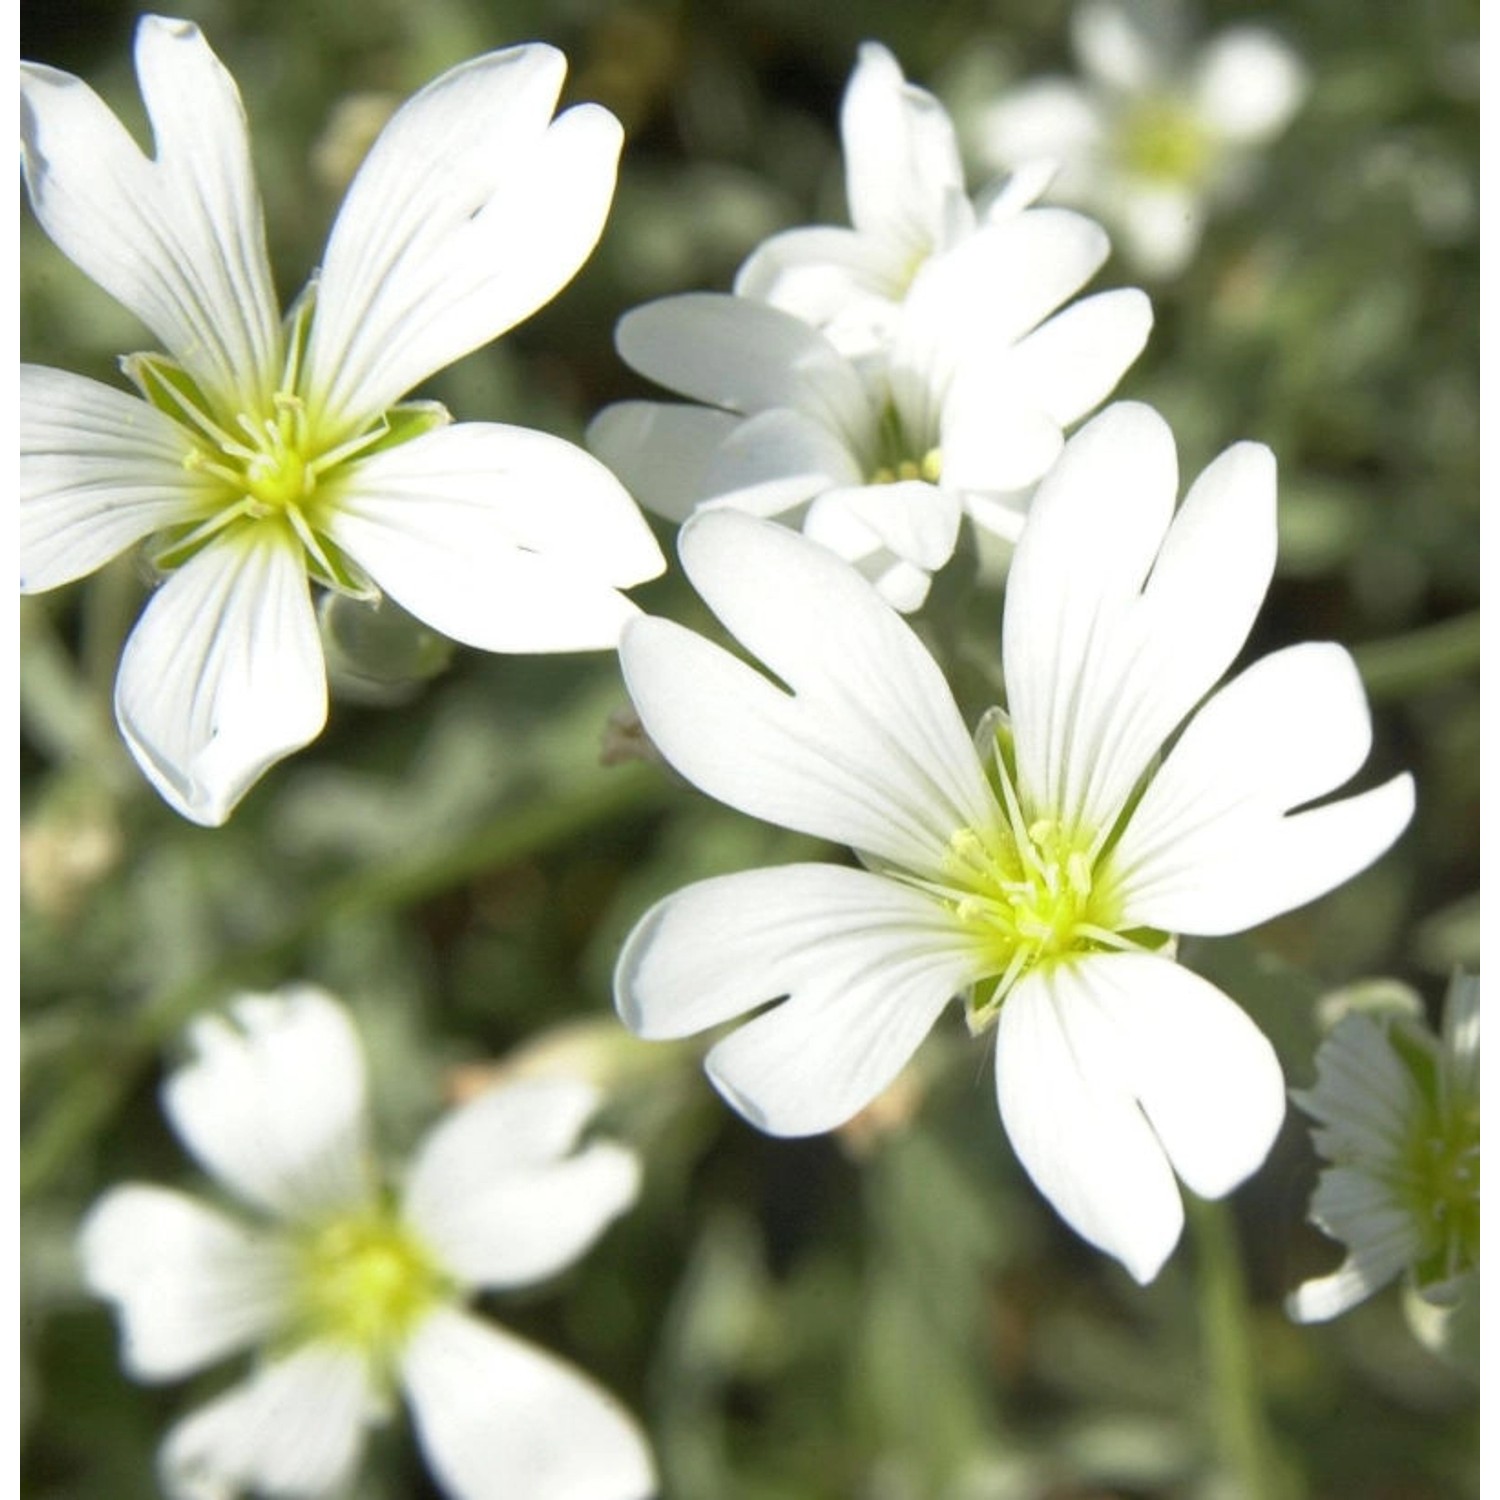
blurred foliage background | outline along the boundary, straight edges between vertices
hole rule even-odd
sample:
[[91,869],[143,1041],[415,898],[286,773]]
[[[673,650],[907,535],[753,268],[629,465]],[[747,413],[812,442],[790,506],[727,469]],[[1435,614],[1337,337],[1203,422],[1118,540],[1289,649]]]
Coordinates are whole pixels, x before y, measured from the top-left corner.
[[[128,558],[83,585],[24,602],[22,620],[23,1413],[27,1494],[65,1500],[151,1495],[154,1443],[200,1390],[136,1388],[118,1371],[111,1320],[81,1293],[70,1240],[88,1202],[126,1177],[183,1183],[189,1172],[159,1113],[155,1088],[185,1019],[242,988],[310,978],[348,999],[367,1035],[384,1139],[399,1154],[441,1107],[504,1069],[583,1068],[610,1090],[609,1120],[648,1160],[642,1204],[559,1284],[494,1302],[498,1318],[592,1370],[640,1413],[657,1443],[667,1500],[1156,1500],[1237,1495],[1232,1380],[1257,1385],[1279,1496],[1374,1500],[1477,1496],[1477,1410],[1471,1381],[1413,1341],[1393,1291],[1326,1328],[1291,1326],[1280,1298],[1342,1253],[1302,1223],[1317,1168],[1295,1109],[1270,1161],[1225,1210],[1207,1210],[1157,1283],[1145,1290],[1066,1231],[1020,1173],[996,1118],[988,1053],[949,1015],[896,1091],[835,1137],[790,1143],[762,1138],[719,1103],[697,1069],[702,1047],[637,1044],[614,1021],[608,979],[618,941],[650,900],[698,876],[806,856],[808,843],[720,809],[633,751],[613,660],[450,656],[385,616],[330,619],[346,665],[327,734],[271,773],[222,831],[192,828],[157,802],[119,745],[108,706],[117,654],[144,590]],[[1418,818],[1395,851],[1346,889],[1243,938],[1188,945],[1183,957],[1245,1004],[1276,1044],[1292,1085],[1310,1083],[1317,997],[1364,975],[1399,976],[1436,1004],[1452,966],[1478,967],[1477,4],[1280,3],[1200,6],[1204,35],[1233,20],[1270,21],[1303,53],[1313,90],[1245,202],[1214,220],[1188,273],[1153,292],[1157,328],[1120,394],[1156,403],[1176,428],[1186,476],[1236,438],[1268,441],[1282,464],[1282,561],[1252,652],[1298,638],[1333,637],[1355,648],[1377,710],[1371,781],[1406,766],[1419,778]],[[860,40],[879,38],[965,122],[1008,81],[1072,66],[1062,0],[656,3],[651,0],[219,0],[184,6],[237,77],[248,107],[281,293],[301,287],[361,150],[398,99],[468,54],[535,37],[561,45],[573,63],[568,97],[600,100],[621,115],[629,140],[610,228],[582,276],[540,315],[431,383],[457,416],[522,422],[576,438],[602,402],[643,391],[612,353],[611,326],[627,306],[673,290],[726,287],[743,254],[779,226],[844,221],[836,107]],[[27,217],[22,232],[23,357],[118,381],[114,360],[150,338],[57,254]],[[128,56],[135,11],[113,0],[22,4],[23,55],[83,74],[134,125],[142,119]],[[1000,588],[983,575],[939,593],[964,642],[960,693],[981,709],[997,652]],[[376,1500],[433,1494],[399,1422],[372,1450],[360,1491]],[[1242,1280],[1247,1315],[1229,1349],[1216,1340],[1201,1288]],[[637,595],[650,611],[702,618],[676,570]],[[1134,279],[1112,259],[1099,286]]]

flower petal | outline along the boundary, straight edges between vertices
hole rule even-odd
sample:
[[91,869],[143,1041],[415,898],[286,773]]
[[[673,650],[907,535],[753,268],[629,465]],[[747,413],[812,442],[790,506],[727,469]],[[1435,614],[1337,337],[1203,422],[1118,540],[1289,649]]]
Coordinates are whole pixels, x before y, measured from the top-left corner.
[[837,486],[863,484],[864,477],[856,458],[836,433],[803,412],[782,408],[740,419],[712,456],[704,480],[708,502],[764,516],[780,515]]
[[905,883],[864,869],[809,863],[746,871],[695,882],[659,902],[643,916],[623,945],[615,971],[616,1007],[633,1032],[652,1040],[687,1036],[717,1025],[778,996],[842,988],[862,980],[868,970],[908,955],[952,958],[956,975],[944,1000],[978,976],[963,935],[939,900]]
[[81,79],[35,63],[22,65],[22,146],[27,185],[36,216],[52,240],[82,271],[143,320],[211,397],[233,409],[251,409],[267,400],[280,372],[281,338],[242,104],[233,80],[192,23],[146,15],[136,31],[135,65],[155,140],[156,159],[147,159],[102,100]]
[[797,1137],[826,1132],[843,1125],[894,1082],[945,1007],[980,965],[955,954],[894,954],[874,940],[868,946],[868,966],[840,990],[827,983],[813,985],[740,1028],[711,1049],[704,1064],[711,1081],[728,1102],[754,1126],[774,1136]]
[[1441,1074],[1444,1090],[1442,1102],[1446,1108],[1464,1107],[1467,1102],[1478,1099],[1480,1033],[1479,986],[1478,975],[1455,972],[1445,999],[1441,1033],[1443,1066]]
[[977,128],[978,148],[986,160],[1003,168],[1021,170],[1038,161],[1073,162],[1096,151],[1107,137],[1108,126],[1094,98],[1069,79],[1042,78],[1010,90],[980,112]]
[[1369,1016],[1355,1012],[1342,1018],[1320,1045],[1316,1055],[1317,1080],[1313,1088],[1293,1094],[1298,1106],[1318,1122],[1312,1134],[1320,1155],[1331,1161],[1348,1161],[1382,1170],[1394,1166],[1402,1155],[1404,1143],[1423,1130],[1422,1117],[1427,1107],[1413,1074],[1393,1045],[1387,1028]]
[[1219,678],[1242,646],[1269,581],[1275,554],[1275,468],[1270,452],[1257,444],[1237,444],[1204,470],[1174,519],[1175,453],[1169,429],[1151,409],[1126,402],[1109,408],[1076,435],[1037,492],[1008,582],[1004,647],[1006,679],[1023,791],[1046,815],[1098,833],[1108,829],[1163,741]]
[[852,355],[870,352],[889,334],[896,315],[896,300],[904,294],[910,275],[910,255],[892,245],[850,229],[816,226],[788,230],[770,237],[751,253],[736,275],[734,295],[762,301],[784,310],[821,331],[842,352]]
[[1225,139],[1244,145],[1263,143],[1280,133],[1300,107],[1308,88],[1307,70],[1295,52],[1275,34],[1256,26],[1235,26],[1219,34],[1205,48],[1197,64],[1193,90],[1196,112]]
[[[817,499],[808,515],[807,534],[821,539],[832,532],[825,519],[836,511],[867,529],[872,538],[891,553],[931,572],[949,562],[956,544],[963,510],[954,492],[919,481],[901,482],[833,490]],[[823,535],[813,517],[825,517]]]
[[1068,426],[1091,410],[1110,393],[1143,348],[1154,320],[1149,298],[1138,289],[1122,289],[1091,296],[1061,311],[1015,346],[1011,357],[1016,383],[1060,426]]
[[[1305,1283],[1287,1298],[1287,1313],[1298,1322],[1321,1322],[1341,1314],[1395,1279],[1420,1259],[1426,1248],[1421,1222],[1380,1170],[1401,1172],[1398,1153],[1386,1157],[1374,1173],[1359,1166],[1333,1166],[1324,1168],[1310,1203],[1309,1218],[1325,1233],[1344,1242],[1350,1250],[1343,1264],[1332,1274]],[[1319,1150],[1327,1154],[1326,1142],[1319,1140]]]
[[661,572],[665,564],[647,525],[628,494],[604,465],[572,444],[547,434],[494,424],[468,423],[437,429],[355,465],[326,530],[409,613],[454,639],[490,651],[533,652],[612,648],[635,606],[617,590]]
[[250,535],[215,539],[167,579],[150,602],[125,646],[115,690],[115,711],[122,734],[142,770],[168,804],[188,819],[211,826],[223,823],[246,792],[272,764],[316,737],[326,720],[326,686],[322,653],[301,552],[288,535],[260,526]]
[[841,129],[851,221],[860,233],[892,246],[907,260],[941,247],[953,227],[953,216],[960,202],[965,210],[963,169],[953,125],[945,109],[931,93],[907,82],[894,55],[878,42],[863,42],[841,108]]
[[1338,787],[1362,765],[1371,744],[1368,710],[1355,664],[1343,648],[1323,642],[1287,648],[1258,661],[1209,700],[1188,725],[1132,814],[1113,855],[1128,922],[1208,935],[1239,931],[1313,899],[1357,873],[1388,848],[1410,819],[1414,799],[1410,777],[1399,777],[1374,791],[1291,816],[1288,812]]
[[857,370],[819,332],[782,310],[744,298],[712,293],[687,293],[647,303],[624,314],[616,328],[616,344],[622,358],[642,375],[688,398],[745,414],[787,406],[807,414],[860,449],[873,432],[874,414]]
[[427,376],[503,333],[553,297],[576,273],[599,238],[613,193],[622,134],[615,117],[596,105],[582,105],[551,118],[567,65],[560,51],[533,43],[487,54],[449,70],[405,103],[381,133],[350,187],[329,240],[307,356],[303,391],[328,422],[353,427],[387,407]]
[[1411,1261],[1414,1249],[1409,1236],[1398,1232],[1381,1240],[1380,1244],[1359,1254],[1350,1254],[1335,1272],[1305,1282],[1285,1299],[1286,1313],[1293,1321],[1304,1324],[1327,1321],[1354,1307],[1397,1278]]
[[186,469],[183,462],[189,446],[184,433],[168,418],[140,399],[83,377],[45,367],[22,364],[20,376],[21,592],[44,591],[87,575],[137,541],[159,529],[192,518],[214,483],[210,478]]
[[242,994],[231,1006],[229,1016],[203,1017],[187,1033],[194,1057],[169,1077],[163,1087],[163,1106],[183,1143],[205,1169],[250,1206],[291,1220],[309,1220],[367,1203],[373,1190],[362,1051],[348,1012],[330,995],[312,986],[298,984],[272,994]]
[[958,371],[942,409],[940,449],[944,487],[966,492],[1009,493],[1034,484],[1056,461],[1063,448],[1063,433],[1057,424],[1018,376],[1007,350],[996,360],[970,360]]
[[926,382],[939,388],[966,357],[992,356],[1032,331],[1088,281],[1108,256],[1109,240],[1097,223],[1068,209],[1037,208],[988,224],[950,250],[927,261],[915,277],[907,297],[892,357],[894,383],[902,370],[926,371]]
[[605,407],[589,424],[585,440],[587,448],[616,474],[640,504],[655,513],[680,524],[710,493],[706,472],[716,451],[743,419],[734,414],[695,405],[628,400]]
[[997,1090],[1001,1117],[1021,1165],[1065,1221],[1081,1236],[1121,1261],[1139,1283],[1151,1282],[1178,1240],[1183,1220],[1180,1196],[1166,1155],[1120,1072],[1117,1027],[1093,1006],[1078,974],[1087,963],[1036,970],[1017,984],[1001,1009],[996,1044]]
[[976,201],[982,222],[989,223],[1014,216],[1037,203],[1052,185],[1061,165],[1056,161],[1044,158],[1029,160],[986,189]]
[[1119,192],[1112,194],[1113,216],[1129,262],[1152,279],[1167,280],[1181,273],[1193,256],[1203,233],[1205,212],[1201,194],[1191,187],[1132,178],[1119,185]]
[[865,870],[810,864],[750,871],[698,882],[659,902],[642,918],[622,949],[615,976],[616,1006],[635,1033],[653,1039],[687,1035],[721,1023],[780,995],[790,997],[712,1048],[706,1063],[710,1078],[735,1108],[758,1128],[777,1135],[805,1135],[832,1129],[848,1119],[886,1087],[908,1060],[948,1001],[983,974],[986,966],[940,901],[905,884]]
[[957,492],[918,481],[905,481],[887,484],[831,489],[814,500],[804,520],[803,533],[856,565],[892,607],[906,613],[920,607],[927,595],[931,572],[944,566],[953,555],[964,511]]
[[433,1474],[448,1493],[473,1500],[643,1500],[656,1491],[655,1465],[638,1426],[611,1395],[565,1363],[495,1328],[456,1311],[443,1308],[421,1323],[405,1351],[401,1371],[421,1444]]
[[1091,1009],[1101,1031],[1113,1029],[1116,1075],[1139,1103],[1178,1176],[1199,1196],[1216,1199],[1230,1192],[1263,1163],[1286,1114],[1283,1075],[1272,1047],[1248,1016],[1216,987],[1184,967],[1155,955],[1123,953],[1090,956],[1053,984],[1054,997],[1075,1012]]
[[578,1135],[600,1102],[593,1088],[565,1080],[536,1080],[492,1089],[445,1117],[423,1143],[403,1195],[403,1217],[452,1274],[468,1286],[520,1286],[539,1280],[571,1265],[636,1198],[641,1168],[633,1153],[609,1142],[596,1143],[569,1157]]
[[1102,794],[1091,792],[1083,780],[1112,770],[1097,763],[1113,695],[1123,686],[1145,693],[1148,682],[1123,683],[1117,667],[1128,648],[1124,625],[1170,522],[1176,485],[1175,449],[1168,426],[1153,410],[1132,402],[1109,407],[1073,437],[1037,492],[1008,576],[1003,639],[1004,672],[1022,790],[1034,807],[1075,827],[1114,813],[1118,798],[1131,788],[1145,764],[1121,766]]
[[1072,12],[1072,43],[1081,68],[1095,81],[1111,91],[1128,95],[1148,91],[1159,83],[1164,68],[1173,53],[1180,21],[1170,13],[1169,7],[1124,3],[1120,0],[1088,0]]
[[78,1248],[86,1284],[92,1293],[115,1303],[121,1324],[123,1365],[134,1378],[147,1381],[176,1379],[268,1338],[283,1320],[289,1305],[292,1268],[287,1248],[265,1235],[251,1230],[186,1195],[153,1186],[130,1184],[112,1189],[92,1206],[79,1231]]
[[350,1480],[361,1453],[366,1415],[374,1400],[363,1357],[352,1349],[313,1343],[260,1369],[251,1378],[185,1418],[167,1434],[159,1459],[163,1485],[171,1500],[221,1500],[243,1492],[314,1499],[332,1494]]
[[674,766],[704,791],[754,816],[844,843],[917,872],[941,872],[952,833],[963,827],[984,826],[999,814],[966,729],[939,668],[910,629],[845,562],[789,530],[726,509],[696,516],[680,532],[682,564],[707,603],[748,649],[793,690],[789,693],[726,651],[668,620],[633,620],[622,638],[621,657],[626,681],[648,734]]

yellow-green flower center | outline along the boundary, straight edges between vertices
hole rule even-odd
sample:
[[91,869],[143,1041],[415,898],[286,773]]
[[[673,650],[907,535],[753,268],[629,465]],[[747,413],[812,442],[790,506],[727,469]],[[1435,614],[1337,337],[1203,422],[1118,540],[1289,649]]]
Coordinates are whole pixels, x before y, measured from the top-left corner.
[[353,460],[408,440],[449,420],[436,403],[411,403],[377,415],[357,428],[329,427],[301,392],[302,354],[312,313],[312,299],[304,296],[289,318],[284,366],[274,394],[248,402],[249,409],[210,398],[179,363],[159,354],[139,354],[122,361],[125,372],[148,402],[178,423],[186,441],[182,466],[200,481],[195,492],[202,497],[195,518],[169,530],[151,557],[160,571],[176,569],[216,538],[248,535],[257,527],[279,527],[299,544],[312,578],[333,590],[368,598],[374,589],[328,535],[328,524],[339,502],[344,470]]
[[918,460],[908,458],[899,460],[892,466],[883,465],[875,469],[870,476],[870,482],[876,484],[894,483],[900,481],[921,480],[935,485],[941,479],[941,456],[939,448],[931,448]]
[[[319,472],[318,455],[308,451],[305,434],[306,423],[302,403],[295,397],[280,392],[275,399],[277,418],[264,421],[258,433],[251,421],[241,419],[255,445],[222,455],[238,461],[238,466],[219,463],[218,471],[234,489],[242,488],[249,498],[260,503],[268,515],[280,510],[311,510]],[[206,468],[214,465],[215,459],[200,452],[200,464]]]
[[1135,946],[1117,933],[1118,905],[1096,865],[1093,840],[1043,819],[1026,825],[1012,819],[1007,826],[982,831],[964,827],[951,837],[947,855],[948,894],[955,919],[976,939],[992,969],[992,977],[979,987],[969,1006],[969,1023],[976,1032],[988,1024],[1015,983],[1035,966],[1084,952]]
[[1212,156],[1212,141],[1201,120],[1184,101],[1160,95],[1137,102],[1125,114],[1118,127],[1115,148],[1121,165],[1132,174],[1166,184],[1193,186],[1204,176]]
[[970,936],[988,972],[967,999],[967,1022],[976,1034],[994,1022],[1007,995],[1024,975],[1036,968],[1092,952],[1155,950],[1168,941],[1168,934],[1124,927],[1123,905],[1110,862],[1111,840],[1098,830],[1068,826],[1054,817],[1024,815],[1015,782],[1012,743],[1007,729],[997,728],[993,744],[993,781],[999,795],[1000,816],[992,827],[961,827],[949,840],[941,880],[922,884],[946,902],[956,922]]
[[893,403],[888,403],[882,412],[876,432],[874,456],[867,469],[867,483],[884,484],[915,480],[935,484],[940,482],[942,470],[941,450],[937,445],[924,442],[910,431]]
[[299,1325],[306,1337],[353,1347],[377,1364],[389,1363],[421,1318],[449,1296],[450,1284],[425,1247],[406,1227],[384,1212],[369,1211],[332,1220],[308,1235],[301,1247]]

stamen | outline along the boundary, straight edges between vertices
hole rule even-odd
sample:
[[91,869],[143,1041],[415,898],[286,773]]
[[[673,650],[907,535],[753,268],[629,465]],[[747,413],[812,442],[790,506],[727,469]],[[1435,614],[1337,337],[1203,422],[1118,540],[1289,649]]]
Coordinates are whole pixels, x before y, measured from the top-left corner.
[[[1046,814],[1027,820],[1003,744],[997,739],[994,752],[995,778],[1002,820],[991,829],[965,827],[956,831],[949,840],[946,886],[937,883],[935,892],[946,901],[956,923],[968,932],[995,966],[971,996],[968,1020],[972,1029],[980,1029],[996,1016],[1010,989],[1032,968],[1084,951],[1152,951],[1143,944],[1118,932],[1110,881],[1092,862],[1097,842],[1091,829],[1074,829]],[[935,882],[912,882],[933,890]]]
[[235,441],[184,387],[186,382],[169,381],[157,367],[159,356],[138,355],[124,358],[120,364],[126,375],[140,387],[150,403],[170,415],[178,414],[221,449]]
[[296,505],[288,505],[286,509],[286,515],[293,529],[304,548],[326,577],[335,577],[335,569],[329,560],[320,540],[314,532],[301,511]]
[[314,475],[319,475],[374,445],[385,438],[390,431],[390,421],[383,416],[375,426],[320,455],[309,464],[309,468]]
[[239,503],[221,510],[206,519],[184,537],[171,542],[152,557],[152,565],[162,571],[168,571],[186,560],[206,542],[237,520],[254,514],[252,497],[245,496]]

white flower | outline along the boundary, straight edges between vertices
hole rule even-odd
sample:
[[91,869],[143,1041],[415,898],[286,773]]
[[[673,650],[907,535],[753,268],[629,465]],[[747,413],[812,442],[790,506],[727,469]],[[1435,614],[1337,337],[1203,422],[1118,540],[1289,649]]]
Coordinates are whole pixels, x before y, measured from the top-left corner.
[[566,63],[542,44],[487,54],[449,71],[410,100],[383,130],[351,187],[327,245],[323,268],[282,324],[278,321],[243,111],[234,83],[193,25],[148,15],[137,29],[136,66],[157,152],[149,159],[86,83],[51,67],[22,65],[23,159],[32,205],[45,231],[73,262],[146,323],[168,351],[122,362],[141,398],[53,368],[22,367],[22,590],[46,590],[79,578],[148,536],[152,563],[165,577],[125,647],[114,698],[121,732],[144,772],[171,806],[199,823],[218,824],[269,765],[317,736],[326,716],[326,681],[308,581],[367,598],[383,592],[442,633],[482,649],[522,652],[610,648],[633,607],[617,590],[660,572],[663,560],[642,519],[610,474],[576,447],[544,434],[488,423],[453,426],[435,403],[396,405],[415,384],[525,318],[570,280],[597,240],[613,190],[621,129],[608,112],[588,104],[552,118]]
[[1395,839],[1413,810],[1410,777],[1308,810],[1359,769],[1372,739],[1365,697],[1349,654],[1331,643],[1294,646],[1259,661],[1201,703],[1242,647],[1271,576],[1275,550],[1274,459],[1258,444],[1233,446],[1203,473],[1174,517],[1176,466],[1171,431],[1148,407],[1112,406],[1074,437],[1039,490],[1009,576],[1002,646],[1010,716],[991,714],[972,741],[936,664],[907,625],[844,563],[789,531],[727,510],[693,519],[680,534],[683,567],[714,612],[771,676],[665,619],[633,620],[621,637],[623,670],[644,727],[671,765],[704,790],[748,814],[854,847],[863,868],[809,863],[710,878],[668,897],[639,921],[617,964],[616,1003],[628,1026],[646,1038],[680,1037],[782,1000],[713,1046],[705,1064],[715,1086],[744,1117],[775,1135],[802,1135],[838,1127],[890,1084],[952,997],[962,994],[972,1031],[995,1025],[999,1111],[1022,1164],[1067,1222],[1146,1281],[1176,1243],[1183,1215],[1173,1172],[1201,1196],[1224,1195],[1260,1164],[1284,1116],[1282,1076],[1271,1048],[1247,1017],[1212,985],[1173,962],[1169,933],[1233,933],[1314,898],[1366,866]]
[[863,43],[843,100],[840,122],[851,228],[824,226],[798,228],[774,235],[750,255],[737,275],[734,292],[783,308],[819,328],[842,353],[861,355],[883,347],[892,332],[897,308],[925,261],[1027,208],[1046,187],[1052,170],[1031,163],[981,207],[965,194],[963,168],[952,120],[934,95],[906,81],[896,58],[882,44]]
[[1311,1090],[1294,1092],[1294,1101],[1317,1122],[1312,1133],[1317,1152],[1328,1162],[1313,1194],[1309,1216],[1314,1224],[1349,1247],[1345,1261],[1334,1273],[1305,1283],[1287,1299],[1288,1313],[1302,1323],[1332,1319],[1405,1273],[1417,1295],[1439,1304],[1456,1300],[1479,1265],[1479,985],[1476,977],[1459,975],[1449,988],[1440,1041],[1423,1020],[1408,1015],[1353,1012],[1341,1019],[1317,1050],[1317,1081]]
[[112,1189],[91,1210],[79,1236],[88,1287],[117,1305],[127,1371],[144,1382],[181,1378],[231,1354],[260,1349],[250,1376],[178,1423],[159,1454],[163,1485],[174,1500],[223,1500],[244,1492],[313,1498],[342,1490],[356,1473],[365,1427],[386,1417],[394,1394],[404,1393],[429,1466],[445,1493],[467,1500],[642,1500],[655,1490],[650,1454],[635,1423],[612,1398],[570,1367],[462,1310],[475,1291],[532,1284],[570,1265],[634,1199],[640,1174],[634,1154],[609,1142],[576,1143],[598,1101],[588,1085],[558,1080],[524,1082],[486,1092],[442,1120],[421,1147],[398,1195],[383,1185],[370,1148],[363,1059],[348,1013],[325,992],[297,985],[273,995],[241,996],[229,1019],[200,1020],[189,1033],[195,1056],[165,1083],[163,1105],[193,1157],[249,1212],[235,1217],[176,1191],[135,1183]]
[[1149,300],[1134,288],[1095,294],[1057,313],[1104,261],[1109,242],[1096,224],[1067,210],[1039,209],[1021,212],[923,265],[893,316],[885,352],[855,360],[790,312],[744,297],[699,293],[666,298],[626,313],[615,334],[622,357],[641,373],[704,406],[635,401],[609,406],[591,423],[586,440],[648,508],[680,522],[700,506],[723,506],[786,519],[860,567],[896,608],[910,612],[924,602],[932,572],[950,560],[963,516],[1011,541],[1019,534],[1032,486],[1062,451],[1063,430],[1105,398],[1143,346],[1152,321]]
[[1183,60],[1177,7],[1142,0],[1089,0],[1073,12],[1073,41],[1084,82],[1051,77],[1022,85],[992,104],[976,123],[976,148],[992,167],[1014,167],[1041,157],[1062,164],[1054,186],[1059,198],[1095,210],[1119,233],[1125,257],[1148,275],[1167,279],[1181,271],[1195,252],[1210,203],[1234,197],[1243,189],[1253,151],[1282,132],[1307,91],[1305,68],[1286,43],[1264,28],[1245,24],[1223,31],[1189,61]]

